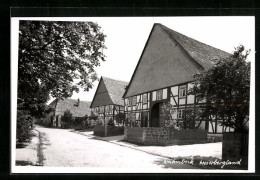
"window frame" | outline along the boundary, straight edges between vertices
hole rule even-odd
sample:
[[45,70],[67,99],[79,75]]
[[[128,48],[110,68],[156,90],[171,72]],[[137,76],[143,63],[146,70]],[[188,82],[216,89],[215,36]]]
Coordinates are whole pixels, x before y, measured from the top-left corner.
[[137,103],[137,96],[133,96],[132,99],[132,106],[135,106]]
[[183,98],[186,97],[187,93],[187,87],[185,86],[180,86],[179,91],[179,98]]
[[[179,109],[178,111],[177,118],[180,119],[184,119],[184,117],[185,109]],[[180,115],[181,113],[181,117]]]
[[132,97],[129,97],[128,100],[128,107],[131,106],[132,106]]
[[[146,93],[144,94],[143,94],[142,98],[142,102],[143,104],[147,104],[148,102],[148,94]],[[145,97],[144,99],[145,96],[146,94],[146,101],[144,101]]]

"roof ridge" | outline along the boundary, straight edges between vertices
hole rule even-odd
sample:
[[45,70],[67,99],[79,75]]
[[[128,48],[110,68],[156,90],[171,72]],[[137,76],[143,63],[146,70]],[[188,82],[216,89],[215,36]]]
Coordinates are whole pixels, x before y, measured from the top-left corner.
[[78,101],[76,100],[80,99],[80,102],[84,102],[91,103],[91,101],[82,100],[79,98],[76,99],[72,98],[65,98],[62,100],[69,100]]
[[102,76],[102,78],[111,80],[116,81],[122,82],[125,83],[129,83],[129,82],[121,80],[110,78],[111,77]]

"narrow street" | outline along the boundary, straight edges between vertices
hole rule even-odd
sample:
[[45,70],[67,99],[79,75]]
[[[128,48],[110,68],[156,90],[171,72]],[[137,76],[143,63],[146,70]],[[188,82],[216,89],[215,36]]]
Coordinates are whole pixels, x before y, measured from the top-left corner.
[[[91,167],[114,168],[153,168],[159,169],[168,168],[165,163],[164,163],[166,159],[161,157],[152,155],[147,153],[136,150],[107,142],[78,134],[65,129],[44,128],[44,127],[37,126],[35,129],[40,132],[41,136],[42,143],[43,161],[43,166],[54,167]],[[171,166],[171,168],[176,169],[189,169],[194,167],[185,164],[176,164]]]

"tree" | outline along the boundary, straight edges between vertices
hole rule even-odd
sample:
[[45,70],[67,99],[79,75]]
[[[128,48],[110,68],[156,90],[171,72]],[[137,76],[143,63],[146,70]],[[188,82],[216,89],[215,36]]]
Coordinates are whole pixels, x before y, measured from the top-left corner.
[[100,65],[100,61],[104,61],[105,57],[103,53],[105,37],[98,24],[91,22],[38,21],[20,21],[19,30],[19,46],[18,69],[18,110],[24,112],[17,115],[17,119],[23,119],[20,115],[26,113],[30,116],[40,118],[44,116],[44,114],[49,112],[53,109],[45,105],[51,96],[55,98],[66,98],[71,96],[73,92],[78,92],[80,87],[87,91],[93,86],[93,83],[97,78],[94,68]]
[[[104,61],[105,57],[103,53],[105,36],[101,31],[101,29],[96,23],[90,22],[36,21],[20,21],[19,38],[19,51],[18,74],[18,96],[24,104],[21,107],[21,109],[28,110],[32,116],[42,116],[43,114],[48,108],[45,104],[48,100],[50,95],[55,98],[66,98],[71,96],[74,91],[78,92],[80,87],[84,88],[84,90],[88,90],[93,87],[93,83],[97,78],[94,68],[95,67],[100,65],[100,61]],[[78,81],[75,83],[75,79]]]
[[192,89],[190,94],[195,94],[197,99],[200,100],[204,99],[206,102],[206,106],[204,112],[202,113],[204,117],[209,116],[224,120],[221,124],[235,129],[235,132],[242,132],[246,131],[245,125],[248,123],[249,117],[249,107],[250,85],[250,62],[247,61],[247,57],[250,51],[251,50],[245,50],[244,46],[240,45],[235,49],[234,53],[227,58],[223,58],[218,61],[213,67],[206,71],[195,75],[195,85]]

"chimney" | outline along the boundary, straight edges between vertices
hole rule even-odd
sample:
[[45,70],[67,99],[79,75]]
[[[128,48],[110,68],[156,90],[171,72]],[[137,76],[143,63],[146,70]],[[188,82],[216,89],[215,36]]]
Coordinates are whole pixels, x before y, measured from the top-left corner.
[[79,106],[80,102],[80,99],[78,98],[77,106]]

